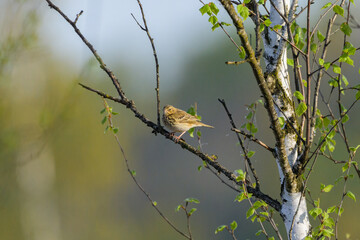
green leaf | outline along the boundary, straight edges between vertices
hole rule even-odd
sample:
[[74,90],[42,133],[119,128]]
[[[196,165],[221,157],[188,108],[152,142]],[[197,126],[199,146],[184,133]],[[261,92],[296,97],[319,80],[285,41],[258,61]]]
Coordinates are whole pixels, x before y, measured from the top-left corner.
[[310,210],[309,213],[315,220],[319,214],[320,215],[322,213],[322,209],[320,208],[314,208]]
[[242,16],[244,20],[245,21],[249,15],[249,9],[245,6],[241,4],[240,3],[237,7],[237,10],[241,17]]
[[264,23],[268,28],[272,23],[270,19],[266,19],[264,22]]
[[192,137],[193,139],[194,135],[195,128],[192,128],[188,130],[188,132],[190,136],[191,137]]
[[133,175],[135,178],[136,174],[136,171],[135,170],[131,170],[132,177]]
[[324,192],[330,192],[331,190],[334,186],[332,185],[327,185],[329,186],[322,185],[325,187],[321,187],[321,191]]
[[304,114],[307,109],[307,107],[305,103],[303,102],[301,102],[298,106],[295,111],[297,116],[302,116],[300,115]]
[[280,25],[276,25],[272,28],[276,31],[279,30],[281,30],[282,26]]
[[322,67],[324,63],[324,60],[321,58],[319,58],[319,63]]
[[357,147],[350,147],[349,149],[353,152],[355,153],[360,146],[359,144]]
[[347,22],[345,22],[341,24],[340,29],[345,35],[350,36],[352,32],[352,30],[350,26],[349,26]]
[[246,117],[247,120],[250,120],[252,118],[253,114],[253,112],[249,112],[249,113]]
[[344,17],[344,10],[341,6],[337,5],[335,5],[333,9],[334,12]]
[[212,2],[209,3],[211,11],[216,15],[218,14],[219,10],[216,5]]
[[199,204],[200,202],[198,199],[194,198],[186,198],[184,201],[188,203],[194,203]]
[[189,212],[188,215],[191,216],[197,209],[196,208],[192,208]]
[[105,108],[101,110],[100,113],[103,114],[106,110],[106,108]]
[[222,231],[228,226],[224,225],[222,225],[216,228],[218,229],[215,230],[215,234],[217,234],[217,233]]
[[200,172],[202,170],[203,166],[201,165],[199,166],[198,166],[197,170]]
[[259,4],[263,5],[265,2],[265,0],[259,0],[258,3]]
[[356,202],[356,198],[354,194],[350,191],[349,191],[345,194]]
[[157,202],[155,201],[152,202],[154,206],[157,206]]
[[246,213],[246,215],[247,219],[253,215],[255,211],[256,210],[252,207],[250,207]]
[[345,163],[342,168],[342,172],[345,172],[350,166],[350,164],[349,163]]
[[178,205],[175,209],[176,212],[180,212],[179,211],[183,206],[182,205]]
[[332,65],[333,67],[333,72],[339,74],[341,74],[341,68],[338,66],[334,64]]
[[303,99],[304,101],[304,96],[300,93],[302,92],[296,91],[294,92],[294,96],[298,99],[302,101]]
[[342,75],[342,79],[341,77],[343,84],[344,82],[345,86],[348,86],[349,83],[347,79],[344,75]]
[[342,119],[342,123],[346,123],[349,119],[349,117],[346,113],[346,115],[344,115]]
[[239,169],[234,171],[236,176],[237,176],[236,179],[238,182],[241,181],[245,181],[246,175],[245,171],[244,173],[242,169]]
[[316,54],[317,48],[317,44],[313,43],[310,45],[310,50],[315,54]]
[[275,240],[275,238],[274,237],[270,237],[269,240]]
[[197,135],[200,139],[201,135],[201,131],[199,130],[197,130]]
[[220,26],[219,23],[216,23],[216,24],[212,26],[211,30],[213,31]]
[[218,21],[217,17],[212,15],[212,16],[209,17],[208,21],[213,25],[215,25]]
[[254,234],[257,236],[259,236],[262,232],[263,234],[263,230],[259,230]]
[[294,60],[289,58],[287,58],[287,64],[290,66],[294,67]]
[[247,153],[247,157],[250,158],[255,154],[255,151],[250,151]]
[[265,24],[263,23],[261,23],[259,29],[260,33],[264,31],[265,27]]
[[332,3],[330,2],[326,4],[320,9],[324,9],[329,7],[329,5],[330,7]]
[[336,207],[337,206],[331,206],[333,207],[329,207],[327,210],[327,213],[333,213],[335,211]]
[[120,128],[116,127],[112,129],[114,134],[115,134],[120,130],[118,129]]
[[209,5],[207,4],[204,5],[204,6],[199,9],[199,10],[203,16],[205,13],[211,14],[211,9]]
[[230,228],[233,230],[235,230],[236,229],[238,225],[236,221],[235,220],[230,224]]
[[240,58],[244,59],[246,57],[246,53],[244,48],[243,48],[241,45],[239,50],[238,48],[239,56]]
[[278,117],[281,128],[283,128],[285,124],[285,120],[284,117],[279,117],[279,119]]
[[329,62],[325,62],[327,63],[324,63],[324,66],[325,70],[328,70],[331,64]]
[[360,98],[360,89],[356,94],[356,100],[359,100]]
[[335,79],[330,79],[328,82],[330,86],[334,87],[338,87],[338,81]]
[[246,199],[247,199],[247,197],[245,193],[243,192],[238,195],[236,197],[234,201],[236,201],[240,202]]
[[257,201],[253,204],[253,208],[255,209],[259,209],[258,208],[266,205],[266,203],[262,201]]
[[325,40],[325,39],[324,35],[318,30],[317,33],[317,37],[320,43],[321,42]]
[[102,119],[101,123],[104,124],[105,124],[105,123],[107,120],[107,116],[106,116]]

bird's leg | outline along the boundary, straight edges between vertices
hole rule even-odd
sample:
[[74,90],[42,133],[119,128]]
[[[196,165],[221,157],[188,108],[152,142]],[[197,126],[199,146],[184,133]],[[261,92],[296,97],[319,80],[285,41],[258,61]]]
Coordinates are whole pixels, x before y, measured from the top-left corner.
[[186,131],[182,132],[179,136],[177,136],[174,135],[174,137],[177,143],[181,138],[181,136],[187,132],[188,131]]

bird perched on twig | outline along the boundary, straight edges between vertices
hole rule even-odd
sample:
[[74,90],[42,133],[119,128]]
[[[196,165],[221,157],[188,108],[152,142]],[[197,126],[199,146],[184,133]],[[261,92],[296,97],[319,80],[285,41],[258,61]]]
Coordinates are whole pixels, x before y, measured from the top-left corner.
[[176,136],[173,137],[178,141],[185,132],[194,127],[205,127],[214,128],[214,127],[203,123],[195,116],[192,115],[182,110],[176,108],[170,105],[166,105],[163,109],[163,121],[165,125],[172,133],[173,134],[176,132],[182,132],[178,137]]

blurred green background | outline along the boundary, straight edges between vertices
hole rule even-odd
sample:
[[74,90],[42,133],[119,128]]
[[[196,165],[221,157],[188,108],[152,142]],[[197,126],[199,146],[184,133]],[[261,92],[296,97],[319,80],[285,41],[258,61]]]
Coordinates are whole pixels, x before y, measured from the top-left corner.
[[[0,0],[0,235],[0,239],[72,240],[87,239],[183,239],[164,222],[131,180],[112,134],[105,134],[100,111],[103,107],[102,98],[81,88],[79,82],[115,95],[111,82],[93,59],[88,50],[65,21],[42,0]],[[259,99],[260,94],[248,65],[226,66],[225,61],[239,60],[235,48],[221,31],[212,32],[206,18],[199,13],[200,3],[196,1],[157,1],[143,3],[151,33],[154,38],[160,60],[162,105],[171,104],[185,110],[196,102],[204,122],[213,125],[216,129],[202,129],[202,146],[205,152],[218,155],[220,163],[231,170],[243,168],[244,164],[226,115],[217,98],[225,98],[238,127],[245,122],[246,106]],[[119,137],[132,167],[136,171],[138,179],[168,218],[185,231],[187,222],[184,213],[173,211],[186,197],[195,197],[201,202],[192,218],[192,231],[195,239],[231,239],[225,232],[214,235],[216,227],[236,220],[239,224],[237,231],[238,239],[255,239],[259,225],[246,219],[247,203],[234,203],[236,194],[205,169],[199,172],[196,168],[203,163],[197,158],[161,136],[155,136],[123,106],[108,102],[119,114],[114,117],[114,124],[119,127]],[[80,10],[85,10],[78,22],[79,27],[120,80],[126,94],[146,116],[156,122],[155,85],[155,72],[151,48],[145,33],[140,30],[130,15],[141,16],[136,1],[55,1],[72,20]],[[339,203],[343,186],[339,183],[330,194],[320,194],[320,183],[331,184],[342,174],[340,167],[320,158],[310,182],[313,199],[320,197],[323,208]],[[261,180],[263,191],[280,200],[280,189],[276,164],[271,155],[251,143],[251,149],[255,150],[254,163]],[[339,225],[340,239],[360,239],[360,234],[357,230],[360,207],[350,199],[345,199],[345,210]],[[259,106],[256,121],[259,131],[258,137],[270,145],[273,140],[265,111]],[[359,106],[353,110],[347,126],[351,146],[359,144],[358,129]],[[359,58],[355,59],[356,68],[344,67],[349,84],[358,84],[359,78],[357,73]],[[355,195],[359,195],[359,180],[356,176],[347,186]],[[343,144],[339,140],[334,157],[344,161]],[[197,147],[197,141],[186,134],[185,140]],[[352,40],[359,36],[358,30],[354,30]],[[334,47],[332,55],[339,54],[339,48]],[[348,104],[354,95],[348,94]],[[223,12],[224,21],[230,22]],[[279,228],[285,230],[280,221]]]

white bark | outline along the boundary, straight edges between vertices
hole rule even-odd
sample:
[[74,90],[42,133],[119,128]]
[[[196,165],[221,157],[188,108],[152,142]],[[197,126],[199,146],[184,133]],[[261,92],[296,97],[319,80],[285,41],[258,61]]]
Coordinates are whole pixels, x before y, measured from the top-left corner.
[[[295,115],[291,106],[283,100],[284,98],[291,99],[291,92],[287,64],[287,53],[285,41],[279,35],[274,32],[269,30],[269,32],[263,34],[265,48],[264,57],[266,65],[266,73],[276,73],[276,76],[282,89],[281,94],[277,91],[274,93],[273,98],[276,104],[276,109],[278,117],[282,117],[286,120]],[[283,218],[287,232],[288,237],[294,240],[301,240],[305,238],[309,232],[311,227],[309,220],[308,215],[305,197],[301,197],[301,192],[289,193],[286,189],[284,182],[284,175],[278,158],[277,160],[280,178],[283,187],[282,194],[282,205],[281,214]],[[270,19],[272,22],[272,26],[278,25],[285,26],[285,22],[278,13],[277,10],[283,14],[289,12],[290,0],[272,0],[275,6],[274,8],[272,5],[270,12]],[[297,152],[296,135],[293,131],[285,133],[285,148],[289,163],[291,167],[295,164],[298,156]],[[281,35],[287,37],[287,30],[286,27],[279,31]],[[293,228],[292,225],[293,219],[294,220]],[[289,235],[291,230],[291,238]],[[297,213],[294,219],[296,211]]]

